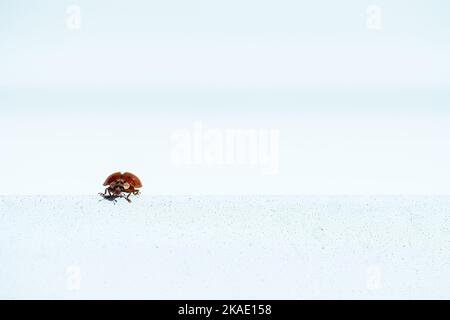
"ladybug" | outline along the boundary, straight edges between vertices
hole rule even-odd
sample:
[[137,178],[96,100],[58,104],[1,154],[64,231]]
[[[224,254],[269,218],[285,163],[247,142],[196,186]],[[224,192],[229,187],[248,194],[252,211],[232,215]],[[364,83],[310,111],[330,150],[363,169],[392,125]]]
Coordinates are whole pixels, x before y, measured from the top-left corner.
[[[121,172],[117,172],[110,175],[105,181],[103,185],[107,187],[104,194],[100,194],[106,199],[111,200],[115,200],[116,198],[123,197],[129,202],[132,202],[129,198],[132,194],[137,196],[140,192],[138,189],[142,187],[142,183],[138,177],[132,173],[126,172],[122,174]],[[124,194],[128,194],[126,198]]]

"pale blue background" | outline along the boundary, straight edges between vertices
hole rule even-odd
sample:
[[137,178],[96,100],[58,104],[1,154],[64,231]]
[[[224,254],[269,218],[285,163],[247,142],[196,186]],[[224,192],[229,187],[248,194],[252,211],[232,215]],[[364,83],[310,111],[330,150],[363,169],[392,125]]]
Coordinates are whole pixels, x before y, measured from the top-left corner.
[[[0,194],[91,194],[98,192],[106,175],[117,170],[130,170],[142,177],[148,194],[450,194],[449,152],[450,32],[449,6],[447,1],[101,1],[1,1],[0,5],[0,142],[2,146],[1,166],[4,170]],[[174,167],[170,160],[170,135],[176,128],[191,128],[196,120],[211,128],[274,128],[280,130],[280,166],[278,175],[262,177],[256,167]],[[373,31],[366,29],[366,9],[369,4],[377,4],[382,10],[382,31]],[[81,7],[81,30],[73,31],[66,29],[66,8],[73,3]]]

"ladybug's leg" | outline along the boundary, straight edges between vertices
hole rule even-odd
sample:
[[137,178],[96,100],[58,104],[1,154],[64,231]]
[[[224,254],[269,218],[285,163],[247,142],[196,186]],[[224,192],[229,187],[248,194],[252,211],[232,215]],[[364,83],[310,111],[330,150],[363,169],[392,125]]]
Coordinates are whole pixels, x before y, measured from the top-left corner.
[[129,192],[127,193],[135,195],[139,194],[139,190],[135,189],[133,186],[129,186],[131,187],[125,192]]
[[131,194],[130,192],[125,199],[130,203],[131,203],[131,200],[129,198]]

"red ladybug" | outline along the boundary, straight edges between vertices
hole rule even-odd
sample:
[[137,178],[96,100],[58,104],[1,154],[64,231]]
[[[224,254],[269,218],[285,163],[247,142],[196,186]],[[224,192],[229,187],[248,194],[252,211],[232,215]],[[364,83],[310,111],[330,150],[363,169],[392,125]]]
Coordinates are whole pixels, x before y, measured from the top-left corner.
[[[128,202],[132,202],[129,198],[131,194],[136,195],[140,193],[138,189],[142,187],[142,183],[138,177],[132,173],[126,172],[122,174],[121,172],[117,172],[110,175],[105,181],[103,185],[107,187],[102,195],[106,198],[114,199],[120,197],[124,197]],[[122,194],[128,194],[126,197]]]

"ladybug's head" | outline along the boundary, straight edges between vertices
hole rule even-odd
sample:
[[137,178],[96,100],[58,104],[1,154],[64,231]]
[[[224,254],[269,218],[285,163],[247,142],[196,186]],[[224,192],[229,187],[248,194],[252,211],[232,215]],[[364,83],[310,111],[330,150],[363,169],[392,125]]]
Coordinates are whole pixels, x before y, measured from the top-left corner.
[[127,190],[130,188],[130,184],[124,180],[123,179],[119,179],[111,183],[110,187],[113,189],[114,193],[114,194],[119,195],[126,190]]

